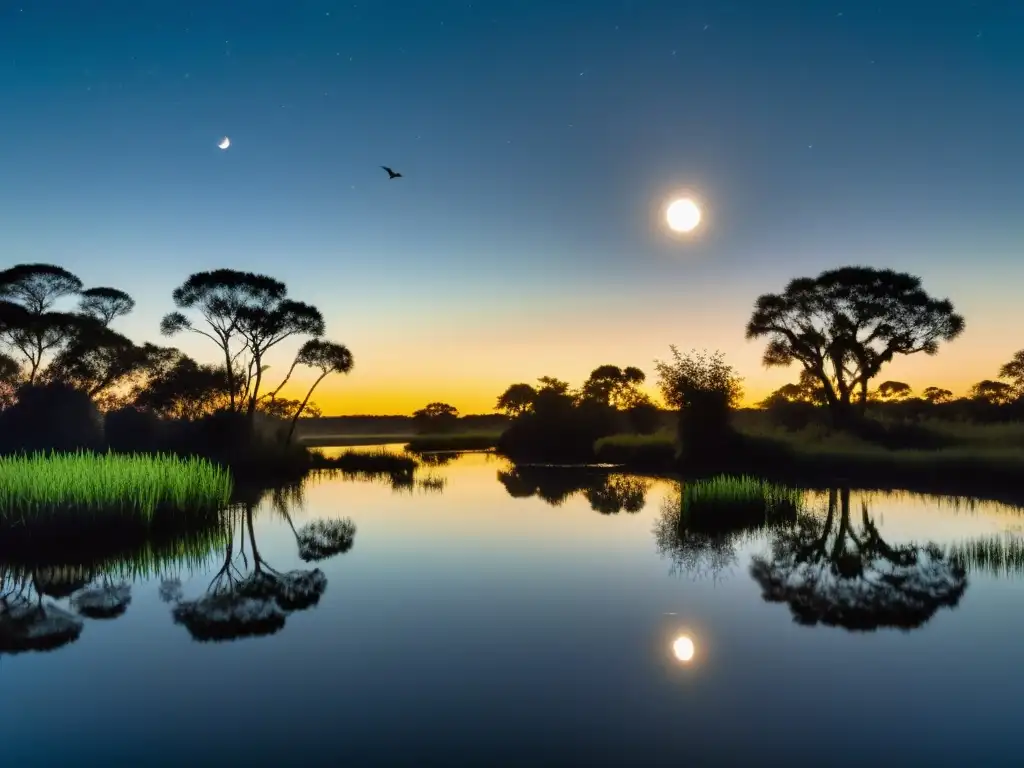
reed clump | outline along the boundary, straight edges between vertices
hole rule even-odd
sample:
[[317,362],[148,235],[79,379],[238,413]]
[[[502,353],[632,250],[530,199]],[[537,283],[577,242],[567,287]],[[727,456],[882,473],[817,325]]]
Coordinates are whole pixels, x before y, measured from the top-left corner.
[[684,482],[681,496],[681,515],[686,525],[699,527],[716,528],[758,527],[792,521],[805,508],[804,491],[776,484],[757,477],[742,475],[719,475],[714,477]]
[[4,529],[46,522],[124,519],[148,525],[159,517],[221,510],[230,502],[233,481],[228,470],[200,458],[185,458],[173,455],[96,453],[82,451],[73,453],[39,453],[0,457],[0,528]]

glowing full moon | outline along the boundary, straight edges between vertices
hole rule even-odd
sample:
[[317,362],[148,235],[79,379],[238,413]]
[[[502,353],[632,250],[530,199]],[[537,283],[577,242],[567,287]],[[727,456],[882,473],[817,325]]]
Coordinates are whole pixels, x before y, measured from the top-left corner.
[[231,143],[229,137],[225,136],[218,144],[218,147],[223,150],[228,149]]
[[695,652],[695,647],[691,638],[685,635],[680,635],[673,643],[672,649],[675,656],[681,662],[688,662],[693,659]]
[[670,228],[677,232],[692,232],[701,222],[701,211],[697,204],[690,198],[682,198],[673,201],[666,210],[666,219]]

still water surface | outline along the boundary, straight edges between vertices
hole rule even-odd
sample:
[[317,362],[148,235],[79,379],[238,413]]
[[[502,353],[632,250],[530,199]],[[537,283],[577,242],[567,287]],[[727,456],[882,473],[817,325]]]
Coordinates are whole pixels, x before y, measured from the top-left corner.
[[[225,562],[225,546],[216,546],[203,561],[134,579],[128,610],[114,619],[87,619],[78,639],[55,650],[0,656],[0,733],[5,765],[489,765],[743,765],[981,764],[1019,765],[1020,696],[1024,686],[1024,593],[1021,547],[1023,513],[1012,507],[920,496],[836,491],[814,495],[818,516],[786,530],[678,533],[678,484],[621,476],[586,482],[511,472],[504,460],[473,453],[432,469],[412,489],[324,475],[305,484],[301,499],[277,499],[263,499],[251,515],[236,514],[229,576],[239,582],[259,567],[283,573],[321,568],[327,585],[315,606],[293,602],[275,634],[201,643],[171,617],[175,602],[200,599]],[[358,528],[351,550],[315,563],[301,561],[293,528],[317,519],[350,517]],[[872,554],[862,560],[838,554],[839,533]],[[71,613],[73,597],[44,598]]]

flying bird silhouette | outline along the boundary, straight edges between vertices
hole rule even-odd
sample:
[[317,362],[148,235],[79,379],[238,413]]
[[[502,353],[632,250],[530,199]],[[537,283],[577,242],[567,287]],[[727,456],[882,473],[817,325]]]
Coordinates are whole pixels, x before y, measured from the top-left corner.
[[402,174],[397,172],[386,166],[379,166],[383,169],[389,174],[389,179],[392,179],[402,177]]

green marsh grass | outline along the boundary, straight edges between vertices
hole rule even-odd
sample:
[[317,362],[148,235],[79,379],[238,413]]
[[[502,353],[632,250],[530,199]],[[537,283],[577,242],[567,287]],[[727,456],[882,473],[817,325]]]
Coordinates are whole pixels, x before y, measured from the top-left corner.
[[719,475],[714,477],[683,482],[680,503],[681,523],[691,529],[697,528],[710,531],[761,527],[794,520],[805,507],[805,495],[803,491],[750,476]]
[[0,528],[47,521],[126,518],[149,525],[160,514],[218,511],[228,505],[232,490],[232,478],[228,471],[203,459],[161,455],[125,454],[76,452],[72,453],[35,454],[0,457]]

